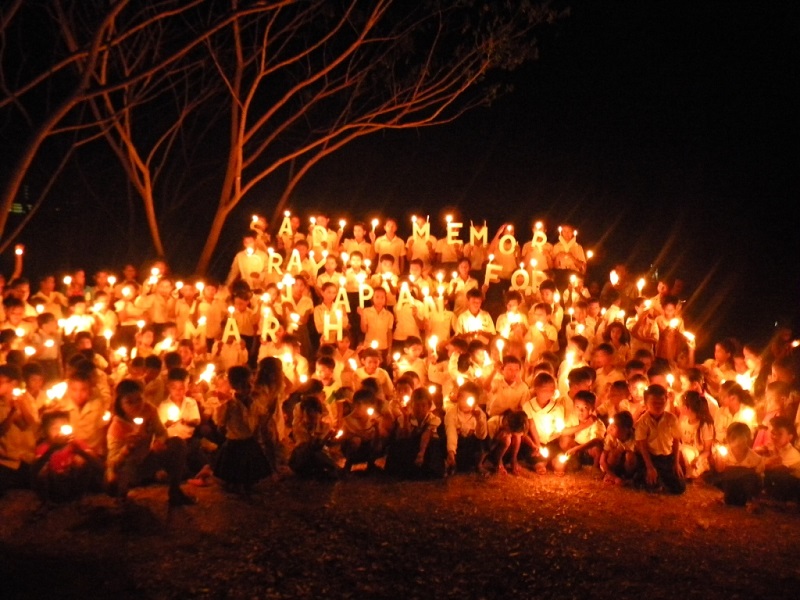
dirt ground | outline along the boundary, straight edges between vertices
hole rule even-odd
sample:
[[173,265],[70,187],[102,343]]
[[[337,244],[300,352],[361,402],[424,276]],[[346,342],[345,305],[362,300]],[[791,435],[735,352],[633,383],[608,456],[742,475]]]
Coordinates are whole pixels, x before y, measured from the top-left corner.
[[217,486],[198,490],[199,505],[167,511],[165,489],[159,485],[133,491],[131,506],[121,507],[105,496],[93,496],[71,505],[42,510],[32,493],[19,491],[0,499],[0,573],[4,598],[66,597],[229,598],[599,598],[797,598],[800,593],[800,514],[796,508],[769,507],[758,515],[722,505],[717,490],[694,483],[683,497],[652,496],[639,491],[612,488],[582,472],[575,475],[506,477],[458,476],[442,482],[400,482],[357,475],[336,483],[304,482],[292,479],[262,485],[259,494],[247,500],[225,494]]

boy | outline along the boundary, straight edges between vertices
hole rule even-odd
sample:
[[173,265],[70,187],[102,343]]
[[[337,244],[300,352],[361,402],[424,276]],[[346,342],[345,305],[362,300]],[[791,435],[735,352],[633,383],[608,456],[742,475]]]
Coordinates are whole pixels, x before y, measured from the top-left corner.
[[476,336],[481,333],[492,335],[496,333],[493,321],[489,313],[481,308],[484,299],[483,294],[479,289],[474,288],[467,291],[467,310],[461,313],[457,318],[455,330],[456,335],[469,335]]
[[442,478],[445,472],[441,441],[437,433],[442,420],[432,413],[433,401],[428,389],[420,388],[411,393],[408,404],[398,421],[395,441],[389,446],[386,464],[387,473],[414,479],[425,478]]
[[376,408],[378,403],[376,398],[372,392],[366,389],[360,389],[353,394],[353,411],[344,419],[342,429],[342,451],[345,457],[344,473],[349,473],[354,464],[367,462],[367,471],[372,471],[376,468],[375,461],[381,454],[383,443],[380,434],[379,426],[380,416]]
[[800,501],[800,452],[792,445],[796,436],[794,425],[788,417],[773,417],[770,423],[770,443],[767,449],[767,454],[765,464],[765,477],[764,484],[765,490],[770,497],[782,501]]
[[467,258],[462,258],[458,263],[456,276],[450,282],[448,286],[448,301],[453,305],[453,313],[457,316],[467,310],[467,293],[472,289],[478,289],[479,285],[477,280],[470,276],[470,260]]
[[11,488],[27,488],[30,484],[30,465],[33,461],[35,449],[35,438],[28,433],[38,425],[38,421],[28,408],[27,403],[22,402],[14,394],[13,390],[19,386],[21,378],[19,369],[11,365],[0,365],[0,493]]
[[569,462],[553,461],[553,465],[557,473],[567,469],[570,461],[572,468],[579,468],[587,458],[592,464],[594,469],[599,469],[599,461],[606,429],[603,423],[595,414],[595,406],[596,398],[594,394],[588,391],[581,391],[576,393],[574,400],[574,415],[562,432],[559,442],[560,446]]
[[[346,313],[342,308],[335,308],[334,304],[337,294],[337,285],[333,283],[326,283],[321,287],[322,295],[322,303],[314,308],[314,324],[318,333],[320,334],[320,343],[335,343],[339,336],[339,327],[341,327],[342,335],[349,325],[349,320]],[[326,335],[325,327],[326,317],[329,325],[329,330]]]
[[594,392],[601,404],[606,402],[611,384],[618,381],[626,381],[623,373],[615,368],[614,363],[614,347],[607,343],[603,343],[598,346],[593,353],[592,362],[592,366],[596,371],[597,374],[594,385]]
[[477,471],[481,473],[485,472],[482,465],[485,454],[484,443],[488,433],[486,415],[476,403],[481,390],[474,384],[466,383],[459,388],[456,394],[456,402],[446,410],[444,419],[447,454],[446,464],[448,472],[463,471]]
[[487,425],[488,436],[491,440],[487,459],[496,464],[496,472],[503,475],[508,474],[503,460],[508,456],[512,474],[518,475],[522,472],[518,462],[518,457],[522,439],[529,427],[527,416],[523,411],[507,411],[503,414],[489,418]]
[[660,385],[650,385],[645,392],[644,396],[646,411],[636,423],[635,432],[636,445],[639,456],[638,475],[644,482],[648,490],[655,490],[659,484],[669,493],[678,495],[685,493],[686,485],[679,459],[680,446],[682,435],[678,419],[674,414],[666,412],[667,398],[667,390]]
[[506,306],[507,312],[499,316],[496,323],[496,331],[505,339],[523,340],[528,330],[528,323],[527,316],[519,311],[520,306],[522,303],[522,297],[518,291],[513,290],[506,293]]
[[716,474],[709,476],[709,481],[724,492],[724,499],[726,505],[743,506],[750,500],[756,498],[762,487],[761,477],[764,473],[765,461],[763,457],[751,449],[751,435],[750,428],[745,424],[736,422],[731,424],[726,431],[727,446],[719,446],[714,454],[714,462]]
[[486,382],[485,387],[489,394],[489,398],[487,406],[487,413],[490,418],[501,415],[508,411],[518,411],[521,405],[529,396],[529,388],[521,379],[520,375],[522,366],[520,360],[514,356],[508,355],[503,358],[501,374],[497,373]]
[[390,218],[386,220],[384,227],[385,234],[376,239],[374,230],[370,232],[370,237],[373,241],[374,250],[376,255],[381,257],[381,261],[383,261],[383,256],[388,254],[394,258],[393,269],[394,275],[400,275],[404,270],[404,265],[406,250],[403,240],[396,236],[397,226],[395,220]]
[[380,353],[376,350],[371,348],[366,348],[361,353],[362,366],[357,369],[354,376],[357,389],[361,387],[363,381],[368,378],[374,378],[382,391],[385,399],[390,399],[394,392],[394,386],[388,373],[384,369],[380,367],[381,357]]
[[302,478],[335,479],[339,474],[339,468],[329,452],[328,447],[335,437],[335,431],[322,417],[325,411],[318,398],[311,396],[306,396],[300,401],[299,407],[302,417],[300,421],[293,429],[293,435],[296,445],[289,460],[289,465],[293,472]]
[[356,309],[361,317],[361,330],[364,335],[364,345],[378,350],[382,356],[382,361],[386,361],[386,355],[391,345],[391,340],[394,323],[394,315],[386,308],[387,296],[386,290],[381,287],[376,287],[372,300],[372,306]]

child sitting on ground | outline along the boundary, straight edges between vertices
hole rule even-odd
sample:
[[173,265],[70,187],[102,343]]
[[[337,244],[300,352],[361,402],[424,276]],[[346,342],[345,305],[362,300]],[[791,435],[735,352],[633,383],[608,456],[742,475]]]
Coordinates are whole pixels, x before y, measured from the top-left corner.
[[444,476],[445,469],[442,443],[438,432],[442,421],[432,412],[433,402],[430,392],[425,388],[418,388],[411,393],[409,401],[397,423],[396,437],[387,450],[386,472],[404,478],[414,479],[439,478]]
[[788,417],[773,417],[770,423],[770,443],[767,448],[767,454],[765,464],[765,474],[764,487],[768,496],[779,501],[800,501],[800,452],[793,445],[796,435],[794,424]]
[[632,414],[627,411],[621,411],[611,418],[607,429],[599,464],[606,483],[621,485],[632,478],[636,468],[636,456],[634,436],[634,424]]
[[709,474],[708,481],[723,491],[725,504],[736,506],[745,506],[747,502],[757,497],[762,487],[761,477],[764,471],[765,462],[763,457],[751,449],[751,434],[750,429],[745,423],[734,422],[728,428],[726,433],[727,445],[717,447],[714,456],[714,464],[716,473]]
[[685,492],[686,485],[679,458],[681,437],[680,423],[674,414],[666,412],[667,390],[660,385],[650,385],[644,393],[644,397],[647,410],[636,423],[635,432],[636,445],[639,457],[637,468],[637,478],[643,482],[648,491],[657,491],[660,487],[672,494],[681,494]]
[[45,440],[36,448],[36,460],[33,467],[35,490],[43,502],[64,502],[76,499],[89,491],[99,489],[102,481],[103,466],[101,461],[84,442],[74,438],[69,421],[69,414],[65,412],[51,412],[44,415],[42,424]]
[[293,472],[302,478],[312,478],[317,479],[336,478],[339,472],[339,468],[329,452],[328,447],[331,442],[341,436],[321,418],[327,412],[325,408],[316,396],[306,396],[301,401],[299,405],[302,417],[299,423],[294,426],[293,433],[296,445],[290,457],[289,464]]
[[501,415],[491,417],[487,423],[489,443],[488,460],[495,464],[496,472],[503,475],[508,474],[504,462],[507,458],[513,474],[517,475],[521,473],[521,469],[518,463],[518,457],[522,438],[528,429],[528,419],[525,412],[508,410]]
[[[606,429],[604,423],[597,418],[594,410],[596,399],[595,395],[591,392],[583,390],[576,393],[574,400],[574,418],[578,424],[570,425],[563,430],[560,440],[560,446],[564,453],[553,461],[553,466],[556,473],[562,473],[566,470],[579,469],[582,464],[592,464],[594,469],[598,469]],[[562,459],[564,455],[567,460]]]
[[355,464],[366,463],[368,472],[376,469],[375,460],[380,457],[383,449],[383,441],[380,435],[380,414],[377,408],[378,403],[374,393],[368,389],[362,388],[355,392],[353,396],[353,407],[351,413],[343,419],[342,450],[346,460],[344,468],[345,473],[349,473]]
[[444,421],[445,426],[447,455],[446,464],[449,473],[457,471],[463,472],[472,471],[484,472],[482,464],[485,455],[484,442],[487,436],[487,424],[486,415],[476,402],[481,390],[476,385],[468,381],[457,390],[455,403],[446,410]]

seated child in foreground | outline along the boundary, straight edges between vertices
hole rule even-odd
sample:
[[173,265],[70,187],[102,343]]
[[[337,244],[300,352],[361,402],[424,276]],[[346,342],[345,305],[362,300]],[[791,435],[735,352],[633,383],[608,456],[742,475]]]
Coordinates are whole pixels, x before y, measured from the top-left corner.
[[75,499],[90,491],[100,489],[102,480],[103,468],[102,462],[83,441],[74,438],[69,421],[69,414],[65,412],[51,412],[44,415],[42,424],[45,440],[36,448],[36,461],[33,466],[34,478],[34,489],[43,501],[65,502]]
[[397,421],[396,436],[389,446],[386,463],[386,472],[409,479],[432,478],[442,478],[445,471],[442,441],[439,437],[440,420],[433,412],[433,401],[427,388],[418,388],[412,392],[407,403],[404,403],[403,412]]
[[446,410],[444,422],[445,426],[447,455],[446,464],[448,472],[461,471],[483,471],[482,463],[485,455],[484,442],[487,436],[487,423],[486,414],[476,403],[481,390],[476,385],[468,381],[457,390],[455,403]]
[[489,441],[489,449],[487,460],[493,462],[498,474],[508,474],[503,461],[508,460],[512,473],[516,475],[521,473],[521,469],[518,463],[518,456],[522,439],[529,427],[528,420],[525,412],[507,410],[503,414],[490,418],[487,424]]
[[636,468],[636,456],[632,414],[628,411],[621,411],[611,418],[607,429],[599,464],[601,470],[604,474],[604,481],[610,484],[621,485],[632,478]]
[[770,422],[770,442],[766,449],[765,474],[764,487],[768,496],[779,501],[800,501],[800,453],[793,445],[796,435],[794,424],[788,417],[774,417]]
[[727,446],[717,446],[714,456],[715,473],[709,474],[708,481],[723,491],[725,504],[737,506],[743,506],[749,501],[757,497],[762,487],[761,475],[764,471],[765,459],[750,448],[752,439],[750,429],[745,423],[735,422],[728,426],[726,434]]
[[636,423],[635,430],[636,447],[639,457],[636,477],[643,482],[648,491],[656,491],[661,488],[672,494],[681,494],[685,492],[686,486],[679,458],[681,438],[681,431],[678,419],[673,413],[666,412],[667,398],[667,390],[662,386],[655,384],[649,386],[644,393],[646,411]]
[[296,444],[289,461],[289,466],[299,476],[305,478],[332,478],[338,475],[339,469],[335,461],[330,455],[328,447],[330,443],[343,434],[343,432],[337,434],[322,418],[327,411],[318,398],[312,395],[304,397],[299,404],[302,419],[293,427],[293,433]]
[[561,434],[560,446],[564,453],[553,460],[553,467],[556,473],[562,473],[566,470],[578,470],[583,463],[592,464],[594,468],[599,468],[599,461],[603,446],[603,439],[606,431],[605,426],[598,418],[594,411],[596,396],[591,392],[583,390],[576,393],[574,400],[574,413],[577,424],[566,427]]
[[355,392],[353,396],[353,408],[349,415],[343,419],[342,450],[346,461],[344,469],[347,474],[355,464],[366,463],[368,471],[375,469],[375,460],[381,456],[384,444],[380,432],[380,414],[376,407],[378,403],[374,393],[365,387]]

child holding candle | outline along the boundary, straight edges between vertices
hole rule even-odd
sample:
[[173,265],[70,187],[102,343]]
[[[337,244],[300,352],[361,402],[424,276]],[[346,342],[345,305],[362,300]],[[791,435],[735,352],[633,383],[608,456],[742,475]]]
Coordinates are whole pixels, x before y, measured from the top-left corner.
[[658,385],[650,385],[645,392],[644,397],[647,410],[636,423],[635,432],[636,445],[639,457],[637,475],[649,491],[654,491],[661,487],[670,494],[681,494],[685,492],[686,485],[679,458],[681,437],[681,431],[678,419],[673,413],[666,412],[667,400],[667,389]]
[[415,479],[440,478],[444,476],[444,458],[442,444],[439,434],[441,419],[432,412],[434,406],[431,394],[426,388],[418,388],[411,393],[407,405],[398,421],[394,439],[388,447],[386,466],[387,473],[403,478]]
[[744,506],[747,502],[756,498],[761,490],[765,463],[764,457],[752,450],[750,446],[752,438],[749,427],[741,423],[732,423],[726,432],[727,445],[717,447],[714,453],[715,474],[709,474],[708,481],[723,491],[725,504],[737,506]]
[[376,470],[375,461],[382,453],[384,441],[381,437],[379,424],[380,416],[377,408],[378,402],[373,392],[367,389],[360,389],[353,394],[353,408],[350,414],[344,419],[342,429],[342,451],[345,457],[344,473],[349,473],[355,464],[367,463],[367,471]]
[[293,472],[303,479],[335,479],[339,474],[340,470],[330,453],[329,446],[333,441],[337,440],[337,430],[332,428],[322,417],[326,412],[319,399],[313,396],[305,396],[299,404],[301,419],[293,428],[293,434],[296,445],[291,454],[289,465]]
[[34,459],[35,439],[33,433],[38,426],[38,418],[32,412],[27,402],[14,395],[14,389],[19,386],[21,379],[20,371],[16,366],[5,364],[0,366],[0,493],[10,488],[26,488],[30,486],[30,466]]
[[630,480],[634,475],[636,468],[636,455],[634,435],[634,422],[631,413],[627,411],[621,411],[613,418],[608,427],[604,441],[599,466],[604,475],[604,481],[611,484],[620,485]]
[[683,396],[683,405],[680,418],[680,424],[682,433],[681,450],[684,472],[687,479],[694,479],[710,469],[712,447],[714,440],[714,424],[705,398],[695,391],[688,391]]
[[53,411],[45,414],[42,421],[43,441],[36,449],[36,460],[33,466],[33,487],[43,502],[67,502],[78,498],[90,491],[101,489],[103,466],[101,459],[84,443],[73,436],[68,413]]
[[396,235],[397,229],[397,225],[394,219],[390,218],[385,221],[384,228],[385,234],[375,239],[374,227],[369,236],[373,239],[373,245],[376,256],[380,257],[383,262],[383,256],[388,254],[392,256],[394,260],[393,265],[393,271],[395,275],[400,275],[404,270],[404,264],[406,252],[406,247],[402,240]]
[[559,445],[567,459],[552,461],[556,473],[562,473],[566,470],[577,469],[584,463],[592,464],[595,469],[599,469],[599,461],[603,446],[603,441],[606,431],[605,425],[595,414],[596,397],[593,393],[584,390],[576,393],[574,397],[574,408],[572,417],[568,416],[566,424],[560,436]]
[[381,354],[375,349],[370,347],[362,350],[361,355],[362,366],[357,369],[354,376],[356,389],[359,389],[364,381],[369,378],[374,378],[385,398],[391,398],[394,392],[394,386],[387,371],[380,367],[381,359]]
[[472,288],[467,293],[467,310],[460,314],[456,321],[455,331],[456,335],[467,335],[488,334],[491,336],[495,335],[494,323],[489,313],[482,309],[483,299],[484,301],[483,293],[478,289]]
[[447,292],[448,300],[451,304],[453,308],[453,312],[458,316],[467,310],[467,293],[472,289],[479,289],[478,281],[470,275],[470,262],[468,258],[463,258],[458,262],[456,276],[451,279],[447,287]]
[[228,490],[239,493],[249,494],[256,483],[270,475],[271,471],[269,464],[255,436],[263,409],[261,403],[256,402],[251,383],[251,372],[246,366],[237,366],[228,370],[228,380],[233,390],[233,397],[221,403],[214,416],[214,421],[220,428],[225,430],[226,439],[219,451],[214,470],[215,476],[223,480]]
[[184,472],[186,452],[185,443],[179,438],[169,438],[158,416],[156,408],[143,400],[141,383],[131,380],[123,380],[117,387],[113,413],[107,434],[108,454],[106,465],[106,483],[110,494],[126,499],[130,487],[154,478],[156,472],[163,469],[168,473],[169,490],[168,497],[170,506],[193,504],[197,501],[182,491],[180,484]]
[[501,415],[494,416],[488,419],[487,426],[488,452],[485,461],[494,463],[498,474],[506,475],[507,471],[504,462],[507,457],[512,474],[518,475],[522,472],[518,459],[522,439],[529,428],[528,420],[525,412],[508,410]]
[[447,454],[446,465],[449,472],[459,471],[463,472],[472,471],[485,472],[482,465],[485,454],[485,446],[484,442],[488,434],[486,413],[476,404],[481,390],[474,384],[469,382],[457,388],[455,403],[446,410],[444,420]]
[[387,293],[383,287],[376,287],[372,300],[372,305],[363,309],[359,307],[358,312],[361,317],[361,330],[364,335],[364,346],[378,350],[381,355],[382,362],[386,362],[386,357],[391,345],[392,332],[394,325],[394,315],[386,307]]
[[502,370],[497,373],[497,368],[487,380],[485,386],[488,393],[487,414],[490,417],[500,416],[507,411],[517,411],[530,394],[528,386],[522,381],[521,376],[522,363],[516,356],[508,355],[502,358]]
[[754,449],[762,448],[767,446],[769,441],[769,424],[772,418],[778,416],[785,415],[787,402],[789,401],[790,389],[786,383],[781,381],[772,381],[767,384],[763,404],[763,417],[759,426],[758,426],[753,444]]

